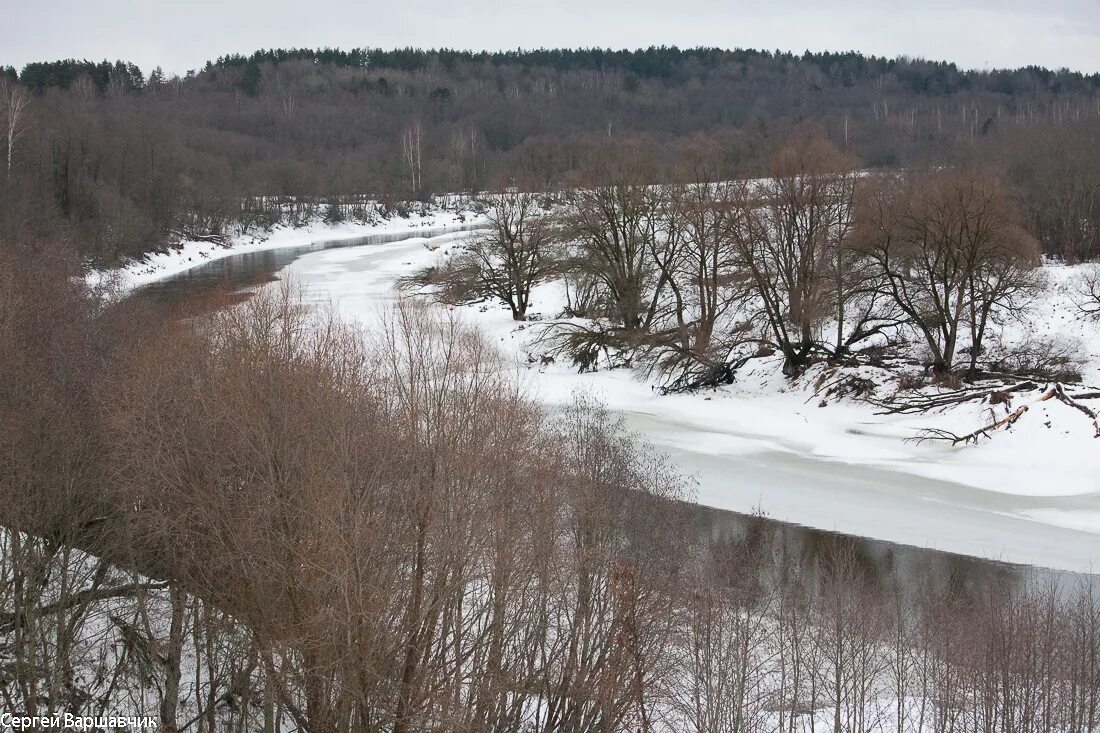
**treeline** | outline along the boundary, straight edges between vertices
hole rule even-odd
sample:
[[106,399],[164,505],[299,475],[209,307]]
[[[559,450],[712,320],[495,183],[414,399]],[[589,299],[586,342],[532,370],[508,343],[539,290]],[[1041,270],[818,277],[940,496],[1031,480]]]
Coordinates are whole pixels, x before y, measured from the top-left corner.
[[[114,82],[124,91],[140,91],[146,88],[147,80],[139,67],[131,63],[119,60],[112,63],[104,60],[97,63],[84,60],[67,59],[62,61],[31,63],[25,66],[20,74],[16,75],[14,69],[10,69],[10,75],[30,89],[39,92],[52,88],[68,88],[89,79],[99,93],[108,92],[108,85]],[[158,71],[154,70],[150,75],[148,81],[149,89],[154,88],[159,81],[164,81],[162,74],[158,80]]]
[[152,714],[166,731],[362,731],[707,731],[1093,731],[1100,723],[1100,599],[1087,583],[1072,588],[878,576],[844,546],[811,560],[758,539],[698,531],[680,501],[691,487],[652,452],[625,435],[605,409],[583,397],[557,415],[545,415],[527,400],[484,339],[441,311],[401,302],[368,334],[308,318],[289,290],[263,293],[241,306],[194,321],[162,323],[131,302],[107,306],[85,291],[68,263],[35,258],[32,269],[10,266],[27,255],[8,244],[0,252],[0,508],[0,636],[4,644],[0,690],[9,709],[33,714]]
[[[517,188],[483,196],[489,225],[453,256],[408,279],[410,286],[430,285],[434,296],[449,304],[493,300],[510,309],[515,320],[526,320],[535,285],[557,279],[564,289],[564,311],[537,313],[535,348],[555,358],[566,357],[581,370],[629,365],[660,376],[666,389],[681,390],[733,382],[736,370],[755,358],[780,355],[783,373],[794,378],[821,361],[836,366],[864,364],[909,370],[906,389],[922,386],[927,378],[946,383],[984,379],[1079,381],[1075,352],[1035,339],[1007,345],[1001,337],[1005,322],[1022,314],[1043,291],[1039,242],[1026,231],[1024,215],[1003,177],[993,170],[965,165],[937,170],[867,173],[856,159],[822,137],[814,134],[793,136],[769,158],[762,180],[719,181],[706,150],[681,162],[696,171],[696,180],[720,182],[654,185],[650,151],[632,146],[614,149],[589,173],[591,182],[554,200]],[[1082,312],[1095,310],[1095,282],[1085,270],[1080,280],[1066,283]],[[823,395],[876,388],[854,377],[851,384],[832,384]]]
[[1,74],[4,96],[26,95],[18,114],[4,111],[5,145],[10,156],[1,201],[7,236],[52,229],[71,239],[87,257],[108,261],[145,252],[181,236],[228,236],[279,217],[263,203],[279,196],[316,200],[364,193],[385,202],[427,198],[434,193],[495,188],[523,177],[546,189],[573,187],[608,145],[641,140],[651,147],[655,180],[682,174],[678,163],[694,149],[712,150],[711,172],[725,180],[760,175],[778,142],[808,124],[870,168],[912,167],[975,160],[1005,168],[1029,212],[1028,227],[1050,253],[1076,258],[1095,251],[1096,145],[1100,97],[1097,76],[1035,68],[981,72],[915,59],[890,60],[850,53],[800,55],[742,50],[652,48],[638,51],[548,50],[484,53],[440,50],[292,49],[224,57],[180,78],[121,62],[64,61],[37,63]]
[[[643,78],[703,77],[721,67],[762,60],[779,64],[799,63],[818,70],[825,78],[849,87],[887,74],[896,75],[912,92],[942,94],[969,88],[1009,94],[1045,87],[1051,91],[1091,93],[1100,88],[1100,74],[1085,74],[1064,69],[1052,70],[1037,66],[986,71],[961,70],[953,63],[903,57],[892,59],[865,55],[855,52],[806,52],[800,55],[791,52],[697,47],[683,50],[673,46],[652,46],[645,49],[544,49],[501,51],[473,51],[446,49],[323,48],[260,49],[249,55],[231,54],[207,62],[202,70],[300,61],[348,68],[417,71],[439,67],[447,71],[470,65],[510,66],[551,69],[555,71],[602,70],[624,71]],[[81,73],[96,73],[111,69],[111,63],[68,60],[30,63],[19,73],[22,83],[39,90],[54,86],[66,87]],[[113,67],[130,75],[136,67],[116,61]]]

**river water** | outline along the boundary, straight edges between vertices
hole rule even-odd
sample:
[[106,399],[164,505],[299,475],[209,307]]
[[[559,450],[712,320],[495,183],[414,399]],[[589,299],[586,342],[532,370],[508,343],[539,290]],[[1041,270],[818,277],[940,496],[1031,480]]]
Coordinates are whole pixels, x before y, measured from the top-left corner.
[[320,239],[301,246],[293,246],[236,254],[209,261],[141,287],[138,292],[141,296],[161,303],[174,304],[212,294],[218,291],[240,291],[271,280],[276,274],[303,256],[323,251],[353,247],[365,248],[394,243],[444,238],[479,229],[480,225],[471,224],[449,227],[424,228],[416,231],[392,232],[334,239]]

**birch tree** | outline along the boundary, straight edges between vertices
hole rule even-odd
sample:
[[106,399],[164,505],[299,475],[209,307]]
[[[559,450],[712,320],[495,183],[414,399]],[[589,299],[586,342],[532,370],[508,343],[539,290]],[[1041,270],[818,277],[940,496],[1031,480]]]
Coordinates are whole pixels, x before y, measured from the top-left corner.
[[4,114],[4,124],[6,147],[6,170],[9,177],[12,168],[15,145],[19,137],[29,129],[30,125],[29,120],[24,119],[29,102],[29,94],[25,88],[16,82],[6,78],[0,78],[0,107]]
[[404,160],[409,171],[411,190],[414,195],[422,189],[422,168],[421,161],[422,127],[419,121],[412,123],[405,128],[402,137],[402,148]]

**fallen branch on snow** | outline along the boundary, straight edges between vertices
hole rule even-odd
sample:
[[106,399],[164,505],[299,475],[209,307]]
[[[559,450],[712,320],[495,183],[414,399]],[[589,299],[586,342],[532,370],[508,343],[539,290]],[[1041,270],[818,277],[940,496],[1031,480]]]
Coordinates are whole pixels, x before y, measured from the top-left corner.
[[881,415],[900,414],[912,414],[939,411],[968,402],[989,400],[994,403],[1003,402],[1005,397],[1013,393],[1032,391],[1040,388],[1035,382],[1025,381],[1012,386],[987,388],[965,388],[929,395],[920,394],[900,400],[895,399],[889,402],[876,403],[885,409],[877,413]]
[[1075,398],[1067,394],[1061,384],[1056,384],[1053,389],[1055,398],[1067,405],[1083,413],[1092,420],[1094,431],[1094,437],[1100,438],[1100,421],[1096,412],[1090,408],[1077,402]]
[[1020,406],[1003,417],[970,433],[961,436],[943,429],[933,428],[923,430],[913,441],[919,443],[930,441],[950,442],[953,446],[977,441],[980,437],[991,437],[990,433],[999,429],[1007,429],[1016,423],[1033,405],[1053,399],[1057,400],[1083,413],[1093,421],[1094,437],[1100,438],[1100,421],[1095,411],[1081,404],[1068,394],[1061,384],[1056,384],[1031,403]]

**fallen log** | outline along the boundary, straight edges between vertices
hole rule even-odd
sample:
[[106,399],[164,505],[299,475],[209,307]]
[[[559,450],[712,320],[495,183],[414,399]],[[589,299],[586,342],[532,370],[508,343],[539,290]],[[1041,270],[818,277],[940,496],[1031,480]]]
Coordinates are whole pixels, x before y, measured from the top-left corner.
[[1053,390],[1055,398],[1067,405],[1083,413],[1092,420],[1094,431],[1094,437],[1100,438],[1100,421],[1095,411],[1088,407],[1079,403],[1074,398],[1067,394],[1061,384],[1056,384]]
[[[959,435],[947,430],[936,428],[924,429],[913,441],[919,443],[930,441],[939,441],[950,442],[953,446],[977,441],[980,437],[991,437],[990,433],[999,429],[1007,429],[1017,422],[1031,407],[1039,403],[1053,399],[1063,403],[1081,412],[1091,419],[1094,431],[1094,437],[1100,438],[1100,421],[1096,412],[1090,408],[1079,403],[1065,391],[1063,385],[1058,383],[1048,389],[1038,398],[1009,412],[1003,417],[964,435]],[[1003,392],[1015,390],[999,390]]]
[[[950,442],[952,446],[974,442],[983,436],[988,438],[991,431],[1009,427],[1021,418],[1029,409],[1029,405],[1023,405],[1011,412],[1003,418],[967,434],[960,436],[946,430],[933,428],[924,430],[913,442],[921,443],[931,441],[941,441]],[[1051,395],[1045,395],[1037,401],[1049,399]]]
[[901,414],[913,414],[940,411],[958,405],[976,401],[984,401],[994,399],[1002,403],[1006,395],[1040,389],[1036,382],[1026,381],[1011,386],[982,388],[966,388],[939,393],[935,395],[920,395],[902,400],[878,403],[884,409],[876,414],[882,415]]

